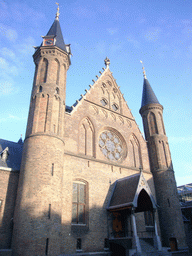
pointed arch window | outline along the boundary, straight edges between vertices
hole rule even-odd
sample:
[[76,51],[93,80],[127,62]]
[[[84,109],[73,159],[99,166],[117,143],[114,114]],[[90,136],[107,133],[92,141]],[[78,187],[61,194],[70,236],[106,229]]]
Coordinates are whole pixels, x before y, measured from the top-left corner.
[[58,60],[56,58],[55,62],[56,60],[56,68],[57,72],[56,83],[58,86],[59,82],[60,68],[60,64]]
[[149,115],[149,117],[150,131],[151,135],[158,134],[157,126],[155,114],[151,112]]
[[166,134],[165,131],[163,120],[161,113],[159,111],[158,115],[159,113],[160,122],[161,120],[162,131],[164,135]]
[[90,156],[94,156],[94,128],[92,123],[89,118],[84,118],[81,123],[79,129],[79,152],[80,154],[84,154]]
[[38,82],[42,83],[46,83],[47,77],[48,63],[47,59],[43,59],[43,61],[41,65],[40,74],[40,81]]
[[114,103],[112,106],[113,110],[116,111],[119,109],[118,105]]
[[103,106],[107,106],[108,105],[108,101],[104,98],[102,99],[100,100],[102,101],[100,101],[102,105]]
[[55,94],[59,94],[59,89],[60,88],[56,87]]
[[134,167],[138,168],[142,166],[142,162],[141,155],[140,145],[138,140],[134,134],[132,134],[130,141],[129,149],[130,147],[129,154],[130,164]]

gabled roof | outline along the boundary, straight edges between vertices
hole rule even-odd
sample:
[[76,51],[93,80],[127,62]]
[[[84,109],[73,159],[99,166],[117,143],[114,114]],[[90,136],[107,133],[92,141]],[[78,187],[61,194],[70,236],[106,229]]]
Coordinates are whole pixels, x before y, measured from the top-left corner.
[[3,160],[0,155],[0,167],[11,168],[14,170],[20,170],[21,159],[22,155],[23,143],[22,144],[20,139],[18,142],[18,143],[1,139],[0,140],[0,154],[3,153],[6,148],[7,148],[8,152],[8,157],[6,161]]
[[152,91],[152,87],[151,87],[149,82],[148,82],[147,78],[144,78],[143,89],[142,101],[141,106],[142,107],[149,104],[155,104],[153,103],[160,104],[153,90]]
[[[109,210],[127,208],[135,207],[135,208],[139,207],[141,208],[142,207],[138,205],[138,199],[140,192],[144,189],[145,193],[150,197],[147,198],[150,198],[151,204],[153,208],[156,208],[156,203],[154,199],[150,189],[147,182],[144,177],[143,173],[142,172],[140,173],[126,177],[122,179],[116,180],[111,199],[107,208]],[[142,204],[148,203],[146,202],[142,202]]]
[[108,209],[119,208],[120,208],[133,205],[133,202],[137,188],[140,176],[140,174],[137,174],[130,176],[116,181],[113,193]]
[[67,52],[63,37],[59,21],[58,19],[55,19],[51,27],[46,36],[51,36],[55,37],[56,41],[55,45],[61,49]]

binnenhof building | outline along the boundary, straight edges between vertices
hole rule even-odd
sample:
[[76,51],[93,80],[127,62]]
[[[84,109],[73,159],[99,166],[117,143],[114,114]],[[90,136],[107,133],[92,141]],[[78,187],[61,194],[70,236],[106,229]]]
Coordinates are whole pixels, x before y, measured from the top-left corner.
[[70,46],[64,43],[59,21],[59,10],[47,35],[43,37],[42,44],[36,48],[33,57],[35,65],[35,72],[30,104],[26,134],[24,142],[20,139],[17,143],[0,139],[0,246],[1,252],[6,251],[5,255],[24,256],[93,255],[136,255],[141,255],[145,244],[149,242],[156,250],[156,255],[161,252],[163,246],[169,246],[170,238],[176,240],[179,247],[185,247],[185,235],[168,141],[165,130],[163,118],[163,107],[159,102],[144,73],[142,104],[139,111],[143,121],[145,135],[144,139],[130,110],[109,68],[110,62],[108,58],[104,59],[106,67],[82,97],[72,107],[66,106],[66,82],[67,72],[70,66]]

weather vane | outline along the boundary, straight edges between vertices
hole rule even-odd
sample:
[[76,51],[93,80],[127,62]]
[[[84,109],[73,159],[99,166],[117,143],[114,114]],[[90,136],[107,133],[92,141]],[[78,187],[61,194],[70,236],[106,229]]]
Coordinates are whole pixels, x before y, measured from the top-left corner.
[[58,6],[57,8],[56,19],[59,20],[59,14],[60,16],[59,10],[59,3],[56,2],[56,3]]
[[147,79],[144,67],[143,63],[140,59],[141,65],[142,63],[143,75],[146,80]]

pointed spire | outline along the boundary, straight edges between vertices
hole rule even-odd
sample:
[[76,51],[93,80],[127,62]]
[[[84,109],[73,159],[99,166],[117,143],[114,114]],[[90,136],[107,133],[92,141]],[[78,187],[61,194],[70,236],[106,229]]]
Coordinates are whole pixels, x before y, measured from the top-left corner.
[[141,107],[142,107],[149,104],[160,104],[154,92],[147,79],[148,78],[144,78],[143,89],[142,102]]
[[143,92],[142,99],[141,108],[146,105],[151,104],[160,104],[155,94],[150,85],[150,84],[147,79],[145,71],[143,64],[143,63],[144,62],[140,61],[142,64],[143,73],[144,79],[143,88]]
[[19,144],[23,144],[22,135],[21,133],[21,136],[17,143]]
[[58,5],[57,10],[56,16],[54,21],[46,36],[42,38],[46,39],[50,39],[54,40],[54,45],[58,47],[68,53],[69,53],[66,48],[66,47],[63,37],[59,21],[59,14],[60,16],[59,9],[59,5],[60,4],[56,3]]

